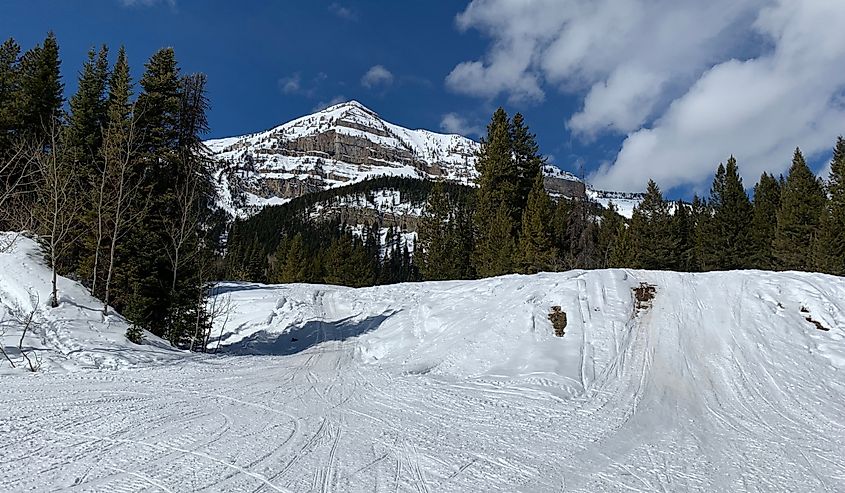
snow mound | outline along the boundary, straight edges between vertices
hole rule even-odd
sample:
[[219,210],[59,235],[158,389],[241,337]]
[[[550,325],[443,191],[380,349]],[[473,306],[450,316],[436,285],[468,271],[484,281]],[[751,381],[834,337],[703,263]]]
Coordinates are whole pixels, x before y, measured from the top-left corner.
[[[771,378],[784,384],[820,386],[826,377],[833,381],[845,366],[845,283],[841,278],[815,274],[753,271],[699,274],[614,270],[502,277],[488,280],[417,283],[359,289],[310,285],[225,284],[221,290],[236,308],[220,340],[223,347],[240,354],[290,354],[327,340],[357,337],[358,358],[363,362],[391,368],[400,373],[421,373],[455,378],[514,383],[545,390],[562,397],[581,395],[610,385],[639,360],[635,375],[684,393],[684,400],[723,399],[728,391],[737,391],[737,377],[752,378],[763,388],[772,388]],[[637,311],[631,290],[642,282],[657,286],[653,307]],[[552,306],[560,306],[569,317],[565,337],[555,338],[548,317]],[[707,392],[686,392],[703,387],[698,378],[708,379]]]
[[[87,289],[78,283],[63,277],[58,278],[59,307],[50,309],[48,303],[51,291],[51,272],[36,242],[26,237],[16,237],[9,233],[0,233],[3,244],[15,238],[9,249],[0,255],[0,342],[19,370],[25,369],[25,361],[18,348],[22,330],[20,321],[34,312],[33,321],[22,345],[24,352],[40,362],[41,370],[64,371],[86,368],[117,369],[169,361],[183,357],[183,353],[170,348],[168,343],[149,333],[145,333],[145,345],[135,345],[124,337],[128,324],[123,317],[113,312],[108,316],[102,316],[102,302],[91,296]],[[0,355],[0,373],[11,370],[9,363]]]
[[[132,371],[49,373],[34,379],[22,374],[6,378],[0,386],[0,462],[16,465],[0,472],[2,491],[62,490],[145,491],[543,492],[690,491],[842,491],[845,458],[845,282],[839,277],[800,273],[734,272],[702,274],[608,270],[504,277],[477,281],[436,282],[357,289],[311,285],[224,284],[217,293],[218,308],[233,304],[227,315],[216,320],[224,352],[243,356],[202,356]],[[555,305],[568,315],[565,336],[555,337],[547,316]],[[637,306],[631,291],[643,282],[654,286],[655,299]],[[97,319],[72,311],[67,299],[55,313]],[[79,340],[94,333],[74,322]],[[74,285],[61,281],[70,295]]]

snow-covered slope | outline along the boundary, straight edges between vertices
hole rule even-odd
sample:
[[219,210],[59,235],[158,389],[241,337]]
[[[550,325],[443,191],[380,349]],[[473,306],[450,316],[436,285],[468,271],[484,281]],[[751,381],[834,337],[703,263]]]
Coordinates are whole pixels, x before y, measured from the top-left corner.
[[[349,289],[314,285],[223,284],[217,300],[234,308],[217,322],[227,357],[186,358],[179,366],[144,367],[129,371],[92,371],[4,376],[0,391],[0,463],[16,465],[0,469],[3,491],[72,489],[106,491],[344,491],[519,492],[572,491],[843,491],[845,461],[845,280],[827,275],[751,271],[700,274],[609,270]],[[557,305],[569,316],[565,337],[554,337],[547,314]],[[637,308],[631,290],[645,281],[657,290],[650,306]]]
[[[0,244],[5,246],[10,239],[15,238],[13,245],[8,251],[0,253],[0,342],[19,371],[24,371],[28,366],[19,349],[22,328],[31,313],[35,315],[22,345],[26,354],[45,371],[62,371],[83,368],[116,369],[183,359],[184,354],[170,348],[168,343],[146,332],[147,343],[143,345],[132,344],[125,337],[128,322],[118,314],[102,315],[102,303],[90,295],[87,289],[75,282],[62,277],[58,278],[59,307],[50,309],[47,304],[51,293],[51,273],[37,244],[29,238],[0,233]],[[0,374],[13,371],[7,360],[0,353]]]

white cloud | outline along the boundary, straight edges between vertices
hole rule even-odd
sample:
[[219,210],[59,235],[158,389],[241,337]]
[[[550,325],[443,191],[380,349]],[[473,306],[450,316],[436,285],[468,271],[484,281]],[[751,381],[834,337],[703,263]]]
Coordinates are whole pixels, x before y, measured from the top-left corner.
[[484,130],[480,125],[476,125],[469,123],[467,119],[455,113],[446,113],[441,120],[440,128],[447,133],[464,135],[465,136],[481,136]]
[[334,2],[335,3],[330,4],[328,8],[329,12],[340,18],[352,21],[357,20],[357,14],[353,10],[338,3]]
[[475,0],[456,18],[459,29],[477,29],[492,39],[490,50],[480,59],[459,63],[445,80],[448,87],[457,92],[488,98],[504,94],[515,100],[542,100],[549,88],[583,96],[583,107],[567,120],[568,129],[586,140],[605,133],[628,135],[618,156],[592,176],[599,185],[617,188],[642,188],[650,175],[667,187],[706,181],[716,164],[734,152],[747,179],[755,180],[762,170],[782,171],[788,164],[792,149],[799,144],[809,155],[829,148],[836,133],[843,131],[843,104],[835,98],[845,88],[845,31],[845,12],[835,0],[550,0]]
[[348,101],[347,97],[340,95],[338,95],[326,101],[321,101],[316,104],[312,109],[314,112],[323,110],[331,106],[342,103]]
[[845,31],[834,28],[845,23],[845,14],[839,6],[825,0],[784,1],[761,11],[754,28],[773,43],[773,49],[764,55],[744,61],[730,60],[716,65],[708,71],[684,94],[676,100],[651,128],[640,129],[628,136],[614,163],[599,170],[593,177],[594,182],[606,188],[641,187],[645,178],[651,176],[666,187],[702,182],[708,179],[715,165],[732,154],[736,156],[748,184],[754,183],[763,171],[782,172],[788,167],[793,149],[799,145],[808,156],[829,152],[837,135],[845,130],[845,107],[840,96],[845,87]]
[[392,73],[382,65],[375,65],[368,70],[361,78],[361,85],[367,88],[373,88],[379,86],[388,86],[393,83],[394,77]]
[[316,98],[320,91],[321,86],[328,79],[328,75],[323,72],[318,72],[314,77],[304,78],[300,72],[296,72],[288,76],[279,79],[278,84],[280,91],[287,95],[300,95],[309,98]]
[[285,77],[279,80],[279,86],[284,94],[293,94],[298,93],[301,89],[301,74],[297,72],[291,76]]

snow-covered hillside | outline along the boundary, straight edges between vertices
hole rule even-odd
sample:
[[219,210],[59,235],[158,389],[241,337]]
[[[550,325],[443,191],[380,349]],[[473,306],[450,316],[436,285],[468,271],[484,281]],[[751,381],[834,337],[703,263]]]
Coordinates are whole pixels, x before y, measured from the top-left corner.
[[[59,307],[48,308],[51,289],[51,273],[44,260],[44,256],[34,241],[28,238],[0,232],[0,245],[4,246],[14,237],[14,242],[9,251],[0,253],[0,342],[20,372],[28,366],[19,349],[21,345],[27,355],[45,371],[66,371],[84,368],[116,369],[148,364],[155,364],[184,359],[185,353],[171,349],[168,343],[146,332],[146,345],[131,344],[125,337],[128,322],[118,314],[102,315],[102,303],[90,295],[87,289],[78,283],[62,277],[58,278]],[[11,372],[11,366],[0,353],[0,374]],[[32,321],[22,344],[20,340],[23,326],[32,314]]]
[[[14,237],[14,244],[9,251],[0,253],[0,342],[20,372],[29,366],[18,348],[23,347],[25,352],[42,371],[68,371],[83,368],[97,368],[112,369],[133,367],[144,364],[155,364],[184,359],[184,353],[171,349],[169,343],[147,333],[145,345],[132,344],[125,337],[127,321],[118,314],[102,315],[103,304],[89,294],[88,290],[80,284],[63,277],[58,277],[59,308],[51,308],[47,306],[51,291],[51,273],[44,261],[44,255],[32,239],[0,232],[0,244],[5,245]],[[0,353],[0,375],[13,370],[7,360]],[[20,340],[23,327],[31,316],[32,321],[22,344]]]
[[[140,364],[130,371],[90,370],[4,376],[0,391],[0,460],[3,491],[75,489],[98,491],[457,491],[843,491],[845,462],[845,282],[841,278],[803,273],[732,272],[703,274],[609,270],[349,289],[311,285],[223,284],[217,300],[234,308],[217,322],[226,356],[187,357],[177,366]],[[554,337],[547,316],[552,306],[560,306],[569,318],[564,338]],[[631,290],[644,282],[656,286],[652,305],[637,309]],[[68,321],[69,341],[78,330],[80,345],[91,344],[86,324]],[[2,285],[27,285],[5,265]],[[86,311],[71,316],[92,321]]]

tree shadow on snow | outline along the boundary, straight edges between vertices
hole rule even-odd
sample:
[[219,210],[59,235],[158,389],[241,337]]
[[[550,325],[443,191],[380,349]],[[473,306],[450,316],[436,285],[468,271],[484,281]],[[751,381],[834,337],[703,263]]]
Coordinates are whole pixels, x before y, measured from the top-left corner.
[[251,283],[231,283],[221,286],[217,286],[213,288],[212,293],[213,296],[217,296],[229,293],[247,291],[266,290],[270,291],[274,290],[278,290],[278,286],[270,285],[263,285]]
[[260,331],[241,341],[221,348],[226,354],[245,355],[292,355],[303,351],[317,344],[328,341],[343,341],[366,333],[376,329],[395,312],[390,312],[356,321],[349,318],[337,321],[309,321],[300,327],[296,327],[283,334],[269,333],[265,331]]

